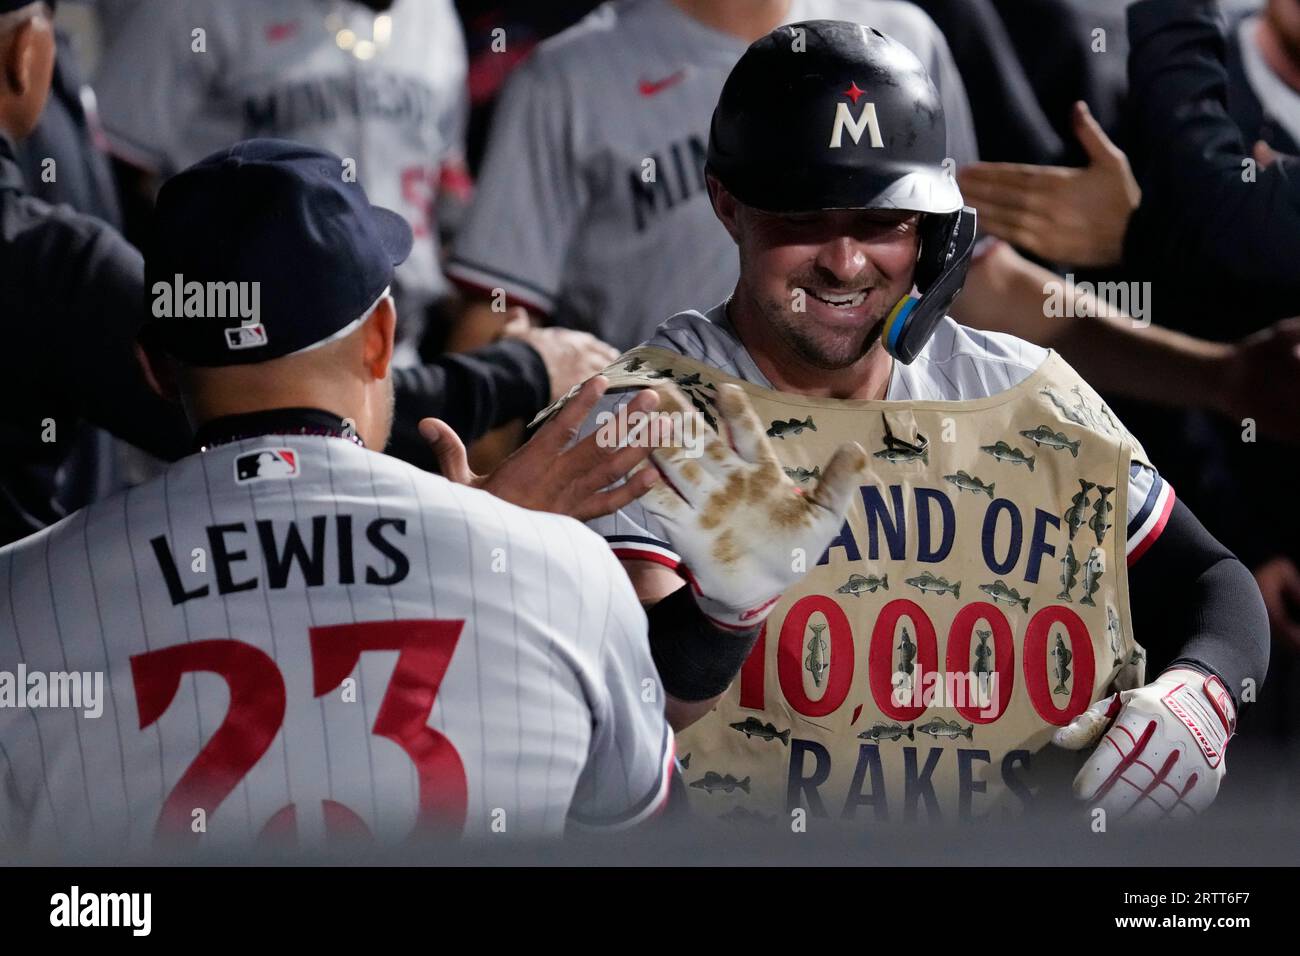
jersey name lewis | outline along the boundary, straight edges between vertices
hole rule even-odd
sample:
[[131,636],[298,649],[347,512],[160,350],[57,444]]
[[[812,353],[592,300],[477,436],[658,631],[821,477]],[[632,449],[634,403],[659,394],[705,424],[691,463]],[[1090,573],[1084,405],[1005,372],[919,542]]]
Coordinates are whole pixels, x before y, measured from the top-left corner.
[[[210,595],[214,588],[221,595],[259,588],[315,587],[358,584],[388,587],[404,581],[410,570],[410,559],[402,548],[407,531],[405,518],[376,518],[361,526],[348,513],[332,516],[318,515],[305,520],[260,520],[208,525],[200,542],[171,542],[165,534],[150,539],[150,546],[174,606]],[[183,565],[177,562],[177,554],[182,555]]]

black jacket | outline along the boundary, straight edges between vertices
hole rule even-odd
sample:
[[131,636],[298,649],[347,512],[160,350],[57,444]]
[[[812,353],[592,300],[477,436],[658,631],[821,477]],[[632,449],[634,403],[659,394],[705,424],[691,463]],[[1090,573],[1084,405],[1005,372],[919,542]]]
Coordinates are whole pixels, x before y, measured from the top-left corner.
[[90,421],[156,456],[174,459],[188,450],[189,432],[179,409],[163,401],[148,389],[134,357],[134,340],[143,311],[143,264],[140,254],[108,225],[62,206],[52,206],[27,194],[11,141],[0,133],[0,333],[4,344],[0,353],[0,544],[29,534],[62,517],[58,498],[59,472],[73,448],[82,421]]
[[1267,169],[1256,169],[1254,182],[1243,180],[1244,163],[1262,126],[1244,130],[1229,110],[1229,60],[1223,20],[1215,3],[1206,0],[1143,0],[1129,8],[1129,155],[1143,191],[1142,203],[1129,224],[1124,255],[1135,276],[1153,283],[1160,324],[1217,339],[1233,339],[1300,311],[1300,278],[1295,251],[1300,239],[1300,158],[1283,157]]

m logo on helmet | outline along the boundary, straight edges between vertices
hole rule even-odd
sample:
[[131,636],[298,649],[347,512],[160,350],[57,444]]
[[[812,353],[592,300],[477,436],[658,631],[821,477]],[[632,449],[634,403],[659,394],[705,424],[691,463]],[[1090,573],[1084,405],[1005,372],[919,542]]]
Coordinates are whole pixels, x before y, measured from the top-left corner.
[[870,129],[870,145],[874,148],[884,148],[874,104],[866,101],[857,119],[853,117],[848,104],[838,103],[829,148],[841,148],[843,131],[847,130],[855,145],[859,144],[864,129]]
[[[859,145],[863,131],[869,128],[871,133],[870,144],[873,148],[884,148],[874,103],[867,100],[858,116],[854,117],[848,104],[840,102],[837,106],[829,148],[841,148],[843,132],[847,129],[855,145]],[[855,107],[864,92],[854,82],[841,94],[851,98]]]

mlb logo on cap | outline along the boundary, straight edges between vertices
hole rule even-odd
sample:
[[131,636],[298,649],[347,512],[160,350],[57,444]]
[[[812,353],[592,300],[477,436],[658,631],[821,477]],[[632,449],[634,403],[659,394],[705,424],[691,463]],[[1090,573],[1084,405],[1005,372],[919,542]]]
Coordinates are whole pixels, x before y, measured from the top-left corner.
[[292,448],[268,448],[255,450],[240,456],[235,461],[235,477],[237,483],[248,483],[279,478],[293,478],[298,475],[297,454]]
[[268,338],[264,325],[259,323],[225,329],[227,347],[232,350],[255,348],[267,345]]

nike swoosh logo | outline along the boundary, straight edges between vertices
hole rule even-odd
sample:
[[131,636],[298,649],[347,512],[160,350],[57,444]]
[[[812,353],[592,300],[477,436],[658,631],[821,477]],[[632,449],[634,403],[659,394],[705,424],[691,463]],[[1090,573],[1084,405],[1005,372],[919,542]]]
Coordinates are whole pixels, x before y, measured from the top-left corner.
[[640,80],[638,87],[639,94],[645,97],[652,97],[675,85],[683,80],[686,75],[686,69],[682,69],[665,78],[657,81]]
[[299,24],[296,20],[269,24],[265,30],[266,39],[269,44],[274,44],[285,41],[295,35],[299,28]]

